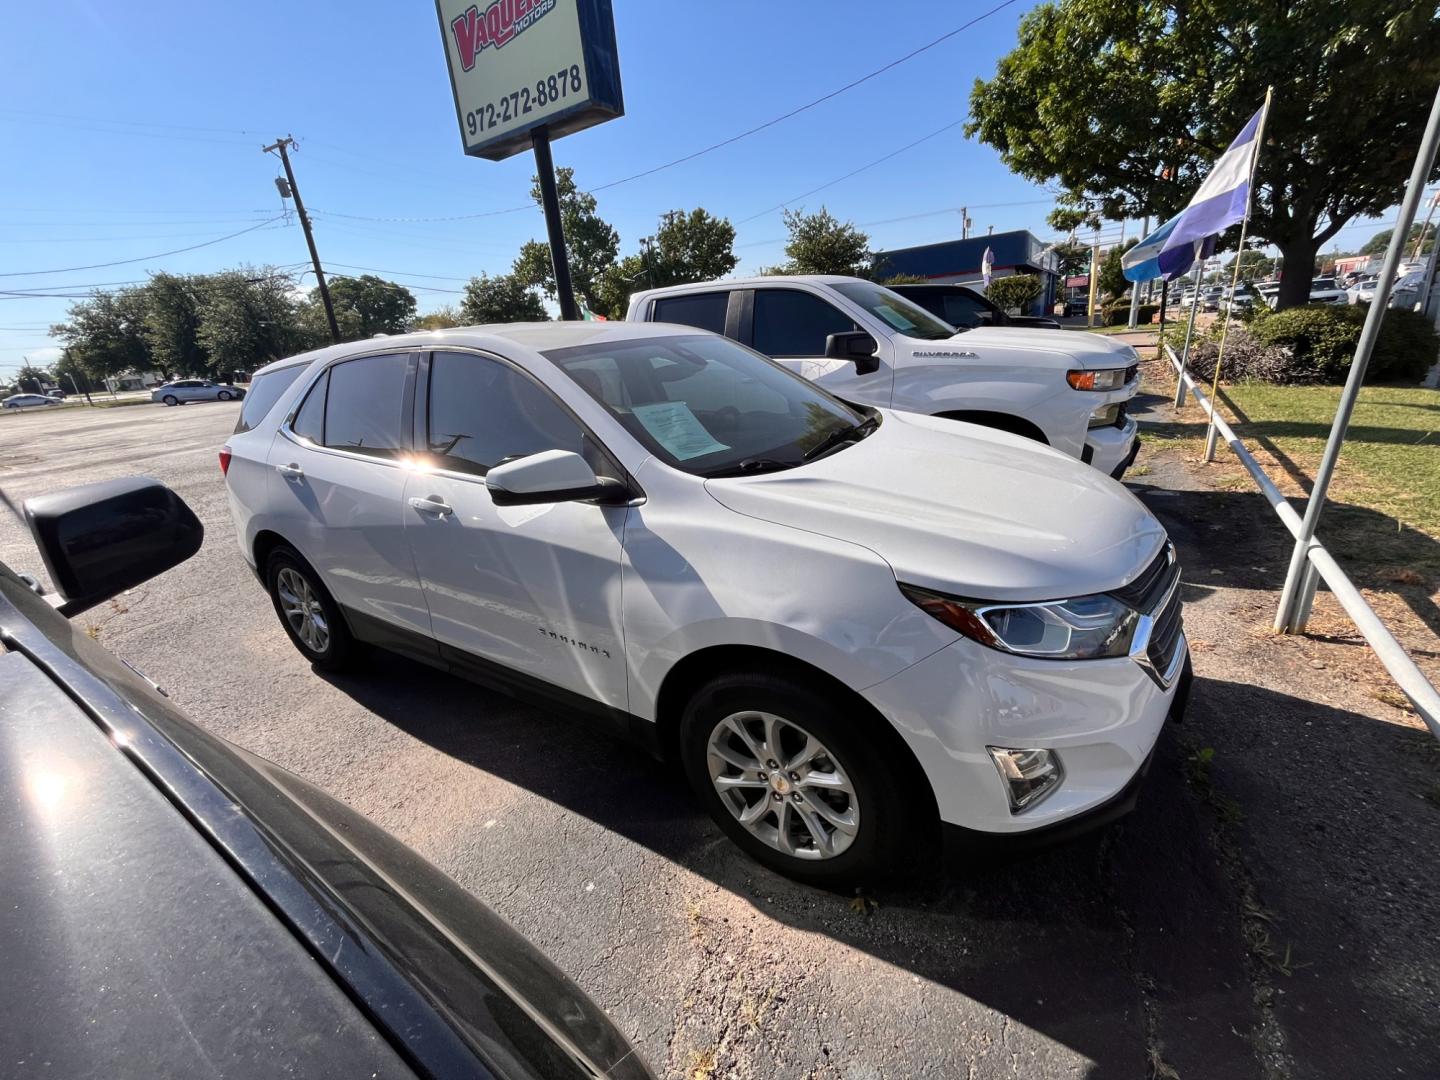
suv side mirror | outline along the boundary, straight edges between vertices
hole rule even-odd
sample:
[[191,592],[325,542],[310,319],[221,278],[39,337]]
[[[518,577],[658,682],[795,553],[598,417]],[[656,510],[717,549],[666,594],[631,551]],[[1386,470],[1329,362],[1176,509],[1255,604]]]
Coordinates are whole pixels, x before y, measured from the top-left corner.
[[849,331],[827,335],[824,354],[826,358],[852,361],[855,365],[857,374],[868,374],[879,369],[879,360],[875,355],[878,345],[875,339],[866,331]]
[[628,501],[630,493],[623,484],[613,479],[597,477],[590,465],[577,452],[550,450],[525,456],[490,468],[484,480],[494,505],[502,506],[597,500],[608,503]]
[[62,615],[71,616],[92,607],[183,562],[199,550],[205,533],[202,524],[184,501],[162,483],[141,476],[83,485],[25,501],[25,516],[51,578],[64,601],[57,607]]

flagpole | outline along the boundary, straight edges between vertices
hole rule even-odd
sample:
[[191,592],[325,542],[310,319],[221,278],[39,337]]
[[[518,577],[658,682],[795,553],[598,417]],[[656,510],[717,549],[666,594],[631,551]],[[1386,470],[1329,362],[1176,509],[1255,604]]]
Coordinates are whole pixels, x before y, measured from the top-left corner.
[[[1255,137],[1255,146],[1250,169],[1245,210],[1242,220],[1229,298],[1233,300],[1240,270],[1240,257],[1243,252],[1250,214],[1255,194],[1255,178],[1273,93],[1273,87],[1268,87]],[[1205,463],[1213,463],[1217,444],[1217,431],[1213,409],[1218,407],[1218,388],[1230,320],[1228,305],[1218,348],[1211,395],[1212,411],[1209,416],[1204,457]]]
[[1174,405],[1177,411],[1184,406],[1186,390],[1185,377],[1203,281],[1204,257],[1196,258],[1195,281],[1191,309],[1181,356]]

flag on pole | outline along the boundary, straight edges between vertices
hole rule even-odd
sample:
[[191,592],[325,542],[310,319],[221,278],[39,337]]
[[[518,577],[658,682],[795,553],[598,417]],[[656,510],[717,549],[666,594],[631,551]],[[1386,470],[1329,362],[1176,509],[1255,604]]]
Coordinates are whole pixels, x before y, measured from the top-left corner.
[[1171,249],[1162,268],[1160,254],[1183,216],[1183,212],[1163,223],[1122,255],[1122,272],[1127,281],[1142,282],[1157,279],[1169,281],[1185,274],[1197,258],[1208,257],[1214,250],[1216,237],[1210,236],[1186,246]]
[[982,273],[984,286],[988,288],[992,282],[994,258],[992,249],[988,245],[982,257]]
[[578,305],[582,321],[608,321],[607,317],[594,312],[582,301],[578,301]]
[[1187,266],[1193,258],[1193,245],[1204,238],[1215,235],[1246,218],[1249,208],[1251,179],[1259,141],[1257,137],[1266,110],[1263,105],[1252,117],[1214,166],[1176,222],[1159,255],[1160,269],[1169,272],[1168,262],[1183,258]]

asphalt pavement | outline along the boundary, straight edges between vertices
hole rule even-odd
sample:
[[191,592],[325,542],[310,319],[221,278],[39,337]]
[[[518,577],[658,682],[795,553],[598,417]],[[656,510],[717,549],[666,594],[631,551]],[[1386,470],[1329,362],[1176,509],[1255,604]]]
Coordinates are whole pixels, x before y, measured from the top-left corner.
[[[207,526],[204,546],[191,561],[79,618],[102,643],[148,673],[201,725],[314,781],[407,842],[510,920],[607,1010],[661,1075],[700,1078],[1121,1077],[1422,1076],[1435,1044],[1434,982],[1417,994],[1417,970],[1437,958],[1433,932],[1392,969],[1393,935],[1365,933],[1367,955],[1337,974],[1297,1016],[1278,1003],[1289,984],[1257,940],[1257,919],[1285,920],[1262,905],[1277,888],[1297,911],[1316,899],[1286,861],[1284,791],[1241,791],[1269,816],[1265,845],[1253,844],[1218,791],[1230,743],[1215,753],[1216,776],[1194,762],[1195,747],[1264,710],[1291,725],[1379,723],[1263,686],[1265,675],[1201,670],[1190,721],[1164,735],[1136,813],[1117,826],[1057,848],[1004,860],[952,858],[921,883],[850,898],[793,884],[746,860],[695,807],[679,774],[566,718],[383,653],[354,675],[319,676],[292,647],[238,551],[215,453],[235,423],[238,403],[0,416],[0,488],[12,508],[37,492],[134,473],[157,477],[183,496]],[[1236,598],[1222,579],[1186,593],[1191,636],[1219,637]],[[1186,567],[1205,564],[1205,536],[1171,513],[1157,472],[1136,486],[1175,530]],[[37,572],[41,563],[19,518],[0,507],[0,561]],[[1413,829],[1387,814],[1353,823],[1363,831]],[[1435,769],[1416,744],[1405,744],[1414,769]],[[1303,858],[1319,874],[1327,856],[1310,845]],[[1323,1054],[1306,1048],[1322,1014]],[[1365,1051],[1345,1060],[1347,1033]],[[1286,956],[1291,972],[1314,956]]]

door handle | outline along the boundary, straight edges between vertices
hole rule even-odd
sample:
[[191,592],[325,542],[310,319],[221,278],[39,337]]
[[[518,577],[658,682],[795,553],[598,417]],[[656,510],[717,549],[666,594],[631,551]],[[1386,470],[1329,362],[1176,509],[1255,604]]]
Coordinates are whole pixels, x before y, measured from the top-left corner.
[[421,512],[435,514],[439,516],[444,516],[453,513],[453,508],[438,497],[423,498],[417,497],[410,497],[407,502],[414,509]]
[[303,469],[294,463],[288,464],[280,464],[276,466],[276,471],[286,478],[293,479],[298,479],[303,478],[304,474]]

